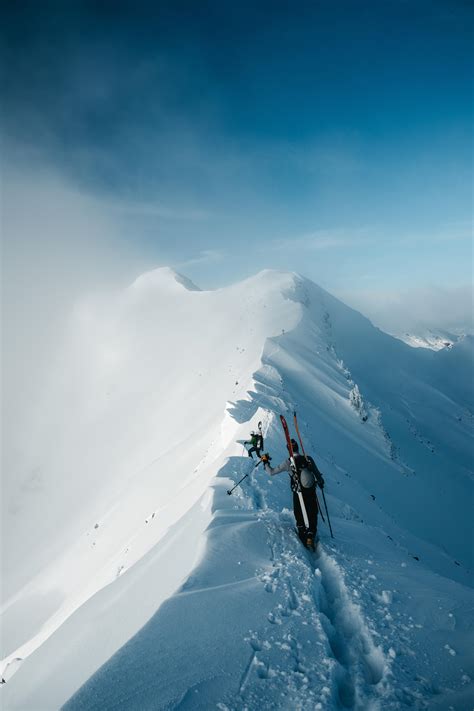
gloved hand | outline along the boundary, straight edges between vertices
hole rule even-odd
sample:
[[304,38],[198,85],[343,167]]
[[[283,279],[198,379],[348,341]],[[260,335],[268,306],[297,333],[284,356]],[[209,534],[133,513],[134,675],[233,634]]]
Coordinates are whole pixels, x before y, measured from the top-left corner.
[[319,475],[317,478],[317,483],[320,488],[323,489],[324,487],[325,482],[323,477],[321,476],[323,475]]

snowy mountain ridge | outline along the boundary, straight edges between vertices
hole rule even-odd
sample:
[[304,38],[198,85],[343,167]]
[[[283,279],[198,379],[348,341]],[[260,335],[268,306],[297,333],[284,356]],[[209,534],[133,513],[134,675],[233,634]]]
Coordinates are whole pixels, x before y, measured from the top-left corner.
[[[274,708],[400,708],[451,699],[455,708],[466,708],[471,690],[467,635],[447,623],[455,602],[470,625],[471,576],[470,511],[472,504],[472,338],[438,352],[414,349],[374,328],[368,320],[301,276],[267,271],[228,288],[206,293],[170,270],[157,270],[139,278],[125,293],[78,308],[48,393],[50,420],[32,426],[35,448],[14,466],[29,475],[7,480],[4,508],[12,547],[7,556],[6,602],[3,606],[6,684],[2,690],[7,708],[58,708],[105,662],[65,708],[254,708],[271,700]],[[322,550],[313,560],[293,537],[289,486],[283,476],[270,480],[260,469],[252,472],[237,443],[262,419],[267,446],[276,460],[286,456],[277,414],[299,412],[304,442],[325,474],[335,542],[320,523]],[[443,613],[418,623],[425,599],[428,588],[442,601]],[[405,672],[410,645],[419,645],[417,684]],[[224,492],[246,472],[249,476],[230,498]],[[176,674],[176,658],[188,660],[185,675]],[[56,451],[51,450],[52,433],[60,431]],[[440,678],[436,683],[426,681],[433,669]],[[449,646],[432,645],[433,635]]]
[[428,329],[426,330],[422,330],[418,333],[409,333],[407,332],[398,337],[410,346],[417,348],[428,348],[436,351],[446,348],[450,348],[458,341],[463,339],[467,334],[463,332],[456,334],[443,330],[438,330]]

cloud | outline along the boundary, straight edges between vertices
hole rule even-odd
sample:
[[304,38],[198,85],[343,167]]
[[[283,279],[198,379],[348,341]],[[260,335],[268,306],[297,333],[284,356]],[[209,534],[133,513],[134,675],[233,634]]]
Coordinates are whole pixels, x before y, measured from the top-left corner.
[[216,263],[223,260],[225,258],[225,254],[224,250],[209,249],[200,251],[197,255],[179,263],[176,268],[187,268],[192,266]]
[[473,313],[473,285],[464,285],[454,288],[438,287],[434,286],[401,290],[383,290],[379,289],[350,291],[341,290],[334,293],[349,305],[359,310],[383,330],[398,335],[407,332],[419,334],[431,329],[455,332],[474,332]]
[[401,246],[405,246],[419,243],[422,244],[428,242],[433,244],[472,240],[473,228],[473,224],[472,220],[458,220],[460,221],[449,222],[442,224],[436,229],[431,228],[422,232],[421,231],[400,233],[397,238]]
[[21,432],[29,411],[33,411],[38,394],[47,388],[49,373],[54,370],[58,353],[75,303],[85,294],[125,285],[143,270],[140,258],[122,237],[120,226],[96,199],[74,189],[47,167],[27,174],[23,169],[9,165],[3,179],[2,192],[2,261],[1,265],[2,297],[2,337],[3,411],[9,415],[3,418],[4,438]]
[[293,249],[312,251],[336,249],[358,245],[372,243],[373,239],[368,228],[342,229],[318,229],[304,234],[273,240],[271,249],[281,251],[285,251]]
[[110,203],[111,210],[119,214],[140,218],[143,217],[154,217],[166,220],[199,221],[203,221],[209,219],[213,213],[204,209],[194,209],[186,206],[180,207],[173,207],[151,202],[123,202],[121,203]]

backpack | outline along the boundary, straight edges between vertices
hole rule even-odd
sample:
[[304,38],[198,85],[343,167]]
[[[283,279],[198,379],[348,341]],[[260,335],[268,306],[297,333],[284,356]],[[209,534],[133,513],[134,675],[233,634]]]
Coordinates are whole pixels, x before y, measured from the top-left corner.
[[263,449],[263,436],[258,433],[253,434],[255,435],[251,435],[251,437],[250,441],[252,445],[253,446],[259,449]]
[[307,489],[313,488],[316,483],[316,479],[314,469],[315,465],[311,457],[307,458],[300,454],[295,454],[294,459],[297,470],[297,481],[294,481],[294,475],[292,485],[293,490],[297,490],[298,484],[300,484],[302,488]]

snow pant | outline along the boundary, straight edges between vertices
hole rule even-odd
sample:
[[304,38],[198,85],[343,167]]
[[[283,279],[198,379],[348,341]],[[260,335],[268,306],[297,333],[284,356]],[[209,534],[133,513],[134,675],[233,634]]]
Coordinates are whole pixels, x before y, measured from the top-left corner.
[[261,449],[255,445],[248,450],[248,456],[253,458],[252,452],[255,452],[260,459],[261,453]]
[[302,487],[301,491],[308,521],[308,526],[306,526],[298,492],[293,491],[293,505],[299,538],[305,543],[307,535],[316,536],[317,528],[318,507],[315,487],[307,488]]

